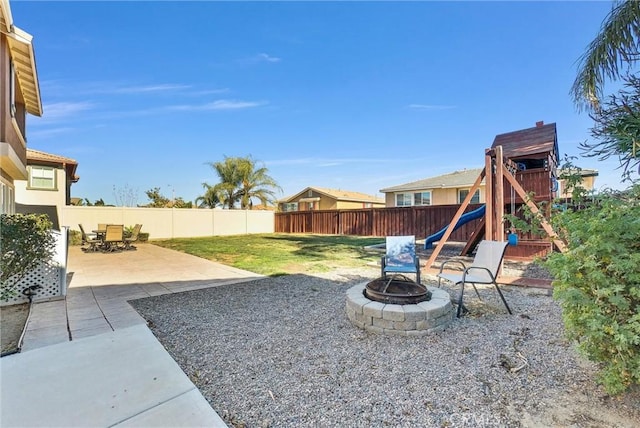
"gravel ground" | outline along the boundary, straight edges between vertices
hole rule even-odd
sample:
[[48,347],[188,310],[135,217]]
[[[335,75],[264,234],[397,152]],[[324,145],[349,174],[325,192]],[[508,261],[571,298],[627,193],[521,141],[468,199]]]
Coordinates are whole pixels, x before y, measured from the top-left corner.
[[640,390],[612,399],[594,382],[594,366],[580,358],[564,337],[559,308],[545,290],[504,287],[505,296],[515,314],[509,317],[493,289],[481,288],[482,302],[473,300],[473,293],[468,294],[471,314],[454,322],[446,331],[429,337],[388,337],[368,333],[351,325],[345,314],[345,291],[354,284],[375,278],[377,268],[336,271],[320,276],[294,275],[133,301],[133,305],[148,321],[153,332],[228,425],[253,427],[364,426],[483,427],[503,426],[640,427]]

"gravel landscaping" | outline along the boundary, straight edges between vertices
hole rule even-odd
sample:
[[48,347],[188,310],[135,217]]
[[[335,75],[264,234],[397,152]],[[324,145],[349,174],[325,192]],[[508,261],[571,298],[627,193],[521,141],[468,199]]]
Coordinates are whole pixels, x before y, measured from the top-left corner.
[[231,427],[372,426],[509,426],[640,427],[640,392],[637,388],[621,397],[609,398],[595,382],[595,366],[581,358],[564,337],[559,307],[546,290],[509,287],[502,288],[515,315],[508,315],[492,288],[481,288],[482,303],[470,292],[467,302],[472,314],[453,322],[444,332],[424,337],[403,337],[375,335],[353,326],[345,315],[345,291],[355,284],[377,277],[378,268],[336,271],[321,276],[291,275],[184,293],[147,298],[130,302],[148,321],[150,328],[211,404]]

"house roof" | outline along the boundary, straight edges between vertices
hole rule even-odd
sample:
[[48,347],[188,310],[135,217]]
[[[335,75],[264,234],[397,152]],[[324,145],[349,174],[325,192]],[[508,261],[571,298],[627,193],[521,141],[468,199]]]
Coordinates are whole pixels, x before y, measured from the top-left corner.
[[69,158],[36,150],[27,147],[27,164],[42,163],[50,165],[58,165],[63,167],[67,170],[67,174],[73,182],[77,182],[80,177],[75,174],[76,170],[78,164],[76,160]]
[[384,193],[420,190],[425,190],[437,188],[454,188],[471,187],[474,183],[482,171],[482,168],[476,168],[457,171],[412,182],[386,188],[379,190]]
[[32,41],[33,37],[28,33],[13,25],[13,21],[8,0],[0,0],[0,32],[6,35],[10,54],[14,67],[27,112],[37,116],[42,116],[42,107],[35,61],[35,56]]
[[544,125],[543,122],[538,122],[535,127],[520,130],[502,134],[496,136],[491,147],[494,148],[500,144],[503,148],[503,155],[508,158],[515,158],[523,156],[548,152],[557,152],[557,137],[556,124],[554,123]]
[[338,189],[333,189],[318,187],[308,187],[294,195],[279,200],[279,202],[289,202],[293,200],[297,200],[300,196],[302,196],[310,190],[340,201],[367,202],[383,204],[385,203],[384,199],[375,196],[362,193]]

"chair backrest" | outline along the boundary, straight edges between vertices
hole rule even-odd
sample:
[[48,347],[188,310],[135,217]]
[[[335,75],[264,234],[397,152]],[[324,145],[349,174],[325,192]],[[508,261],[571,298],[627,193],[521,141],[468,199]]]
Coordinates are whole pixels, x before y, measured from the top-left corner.
[[415,268],[416,264],[416,259],[415,236],[390,236],[386,238],[386,247],[385,262],[388,267],[410,267]]
[[102,231],[106,230],[107,224],[98,224],[98,230]]
[[480,267],[488,269],[494,277],[496,277],[500,268],[508,243],[507,241],[503,242],[484,240],[479,243],[472,265],[474,267]]
[[105,242],[115,242],[123,240],[123,235],[124,225],[106,225]]
[[142,225],[143,224],[136,224],[132,232],[131,237],[132,240],[137,240],[139,232],[140,232]]
[[81,232],[81,237],[83,241],[86,241],[87,236],[83,228],[82,224],[78,224],[79,227]]

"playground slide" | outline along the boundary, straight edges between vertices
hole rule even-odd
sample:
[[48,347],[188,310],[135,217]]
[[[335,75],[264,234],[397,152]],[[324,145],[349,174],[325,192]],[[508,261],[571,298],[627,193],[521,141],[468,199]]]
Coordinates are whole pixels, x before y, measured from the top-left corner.
[[[457,230],[461,226],[473,220],[481,218],[485,213],[485,205],[482,206],[470,212],[463,214],[458,221],[453,230]],[[432,247],[432,243],[440,240],[446,231],[449,225],[447,225],[442,229],[434,234],[428,236],[425,240],[424,248],[428,249]]]

